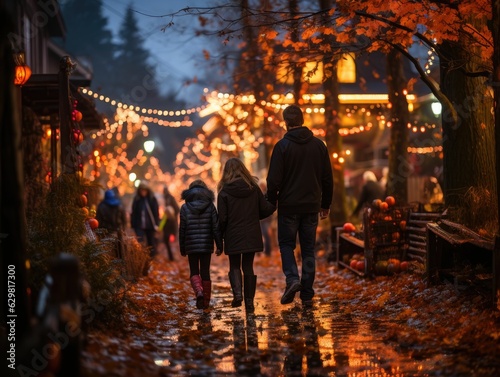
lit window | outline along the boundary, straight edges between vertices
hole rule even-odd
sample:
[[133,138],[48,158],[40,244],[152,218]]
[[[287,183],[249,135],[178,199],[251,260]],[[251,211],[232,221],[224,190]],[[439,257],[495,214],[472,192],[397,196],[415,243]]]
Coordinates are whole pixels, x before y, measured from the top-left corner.
[[356,67],[355,63],[354,58],[351,54],[344,54],[338,62],[337,72],[338,82],[341,83],[356,83]]
[[323,63],[321,62],[307,62],[305,67],[303,70],[303,79],[305,82],[309,82],[311,84],[318,84],[323,82]]

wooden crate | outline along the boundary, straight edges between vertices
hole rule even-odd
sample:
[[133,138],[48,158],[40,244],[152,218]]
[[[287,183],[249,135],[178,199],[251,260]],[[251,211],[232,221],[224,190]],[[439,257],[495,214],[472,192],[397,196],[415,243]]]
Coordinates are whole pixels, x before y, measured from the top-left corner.
[[337,258],[337,266],[341,268],[346,268],[359,275],[364,276],[366,269],[365,267],[365,271],[359,271],[355,269],[351,268],[349,261],[353,258],[354,255],[364,255],[364,241],[360,237],[350,233],[344,232],[342,228],[336,228],[337,236],[337,250],[336,254]]
[[415,260],[426,265],[427,261],[427,224],[438,221],[441,217],[441,213],[411,212],[409,221],[406,228],[409,244],[407,256],[409,260]]
[[374,265],[379,261],[385,261],[393,258],[402,261],[406,259],[409,244],[408,239],[408,234],[406,230],[411,211],[411,207],[391,207],[384,211],[371,208],[365,209],[364,214],[363,221],[365,244],[365,270],[367,275],[374,275]]

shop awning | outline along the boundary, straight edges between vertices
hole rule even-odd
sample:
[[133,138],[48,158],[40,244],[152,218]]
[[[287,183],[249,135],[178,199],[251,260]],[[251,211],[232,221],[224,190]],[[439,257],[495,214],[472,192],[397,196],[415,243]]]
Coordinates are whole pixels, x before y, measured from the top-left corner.
[[[59,92],[60,94],[58,74],[34,74],[22,88],[22,94],[23,106],[28,106],[39,116],[50,116],[59,113]],[[70,78],[70,91],[72,98],[78,102],[77,109],[81,112],[83,117],[80,123],[82,130],[87,130],[104,129],[103,117],[97,111],[93,102],[87,97],[81,94],[78,89],[80,87],[87,87],[91,84],[89,80],[81,78]]]

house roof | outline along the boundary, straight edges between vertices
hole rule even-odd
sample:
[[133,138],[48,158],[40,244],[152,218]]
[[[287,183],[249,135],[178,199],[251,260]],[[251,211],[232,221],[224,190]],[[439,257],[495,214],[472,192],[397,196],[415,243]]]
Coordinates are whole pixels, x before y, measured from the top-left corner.
[[[23,105],[28,106],[39,116],[47,116],[59,113],[59,82],[57,74],[34,74],[22,88],[22,93]],[[87,130],[100,129],[104,128],[103,118],[97,111],[93,102],[79,92],[78,87],[85,87],[90,85],[90,80],[75,78],[70,78],[70,92],[72,97],[78,101],[77,109],[81,112],[83,117],[81,123],[82,129]]]

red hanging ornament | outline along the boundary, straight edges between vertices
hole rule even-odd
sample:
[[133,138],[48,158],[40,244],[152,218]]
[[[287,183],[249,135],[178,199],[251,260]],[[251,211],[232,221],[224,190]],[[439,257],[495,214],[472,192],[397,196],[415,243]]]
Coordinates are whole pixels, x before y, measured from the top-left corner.
[[73,140],[74,144],[78,145],[80,141],[80,137],[81,131],[76,129],[73,129]]
[[76,122],[80,122],[81,121],[83,117],[81,112],[77,110],[74,110],[73,113],[73,118]]

